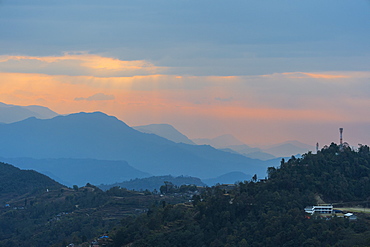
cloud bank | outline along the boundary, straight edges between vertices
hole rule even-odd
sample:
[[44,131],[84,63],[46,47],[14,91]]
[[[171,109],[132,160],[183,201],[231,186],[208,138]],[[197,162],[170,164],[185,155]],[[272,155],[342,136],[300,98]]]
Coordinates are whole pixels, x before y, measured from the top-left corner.
[[73,52],[69,53],[65,53],[61,56],[47,56],[43,57],[39,56],[14,56],[4,55],[0,56],[0,71],[16,73],[36,73],[52,75],[88,76],[103,77],[127,76],[155,74],[165,71],[166,68],[154,66],[153,64],[147,61],[126,61],[109,57],[104,57],[97,55],[89,54],[85,52]]
[[329,133],[336,133],[339,126],[346,128],[358,128],[352,134],[354,143],[370,139],[369,99],[370,49],[369,2],[364,0],[355,1],[345,0],[278,1],[274,0],[259,1],[245,0],[228,1],[218,0],[194,1],[151,0],[131,1],[68,0],[64,1],[37,0],[29,4],[28,0],[2,1],[0,12],[3,36],[0,40],[0,101],[10,104],[41,104],[61,113],[99,110],[117,116],[130,125],[141,125],[154,123],[170,123],[191,137],[214,137],[218,135],[231,133],[246,142],[275,142],[293,139],[309,142],[314,145],[317,141],[328,143],[335,140]]
[[368,70],[370,51],[369,47],[370,41],[368,18],[370,8],[368,1],[326,0],[297,1],[293,0],[282,1],[268,0],[263,1],[241,0],[231,1],[175,1],[167,0],[154,2],[150,0],[134,1],[65,1],[61,2],[41,0],[31,6],[27,0],[4,1],[0,13],[3,36],[0,42],[0,54],[9,55],[51,56],[67,51],[87,51],[91,53],[131,61],[151,61],[161,67],[170,67],[173,74],[188,75],[259,75],[297,71],[355,71]]

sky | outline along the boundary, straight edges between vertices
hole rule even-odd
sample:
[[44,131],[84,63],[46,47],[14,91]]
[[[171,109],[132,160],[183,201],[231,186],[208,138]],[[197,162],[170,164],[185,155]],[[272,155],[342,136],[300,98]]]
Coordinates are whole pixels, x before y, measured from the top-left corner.
[[101,111],[115,116],[131,126],[159,123],[171,124],[190,138],[211,138],[225,134],[231,134],[247,144],[253,145],[278,143],[290,140],[297,140],[312,145],[319,141],[320,146],[339,141],[339,128],[344,127],[343,139],[353,145],[370,143],[370,0],[312,0],[308,1],[286,0],[230,0],[106,0],[63,0],[0,0],[0,102],[19,105],[43,105],[61,114],[80,112]]

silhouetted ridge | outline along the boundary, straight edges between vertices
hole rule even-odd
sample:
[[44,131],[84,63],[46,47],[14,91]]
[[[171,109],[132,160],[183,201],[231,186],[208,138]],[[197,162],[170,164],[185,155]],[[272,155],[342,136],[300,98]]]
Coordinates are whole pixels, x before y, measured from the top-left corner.
[[79,113],[42,120],[31,118],[13,124],[0,125],[0,135],[3,140],[0,144],[0,157],[11,158],[27,157],[40,159],[51,158],[71,158],[107,160],[123,160],[135,168],[153,175],[171,174],[175,176],[186,175],[204,178],[216,177],[231,171],[239,171],[251,174],[257,173],[264,177],[266,167],[270,164],[257,160],[253,160],[238,154],[233,154],[217,150],[209,146],[200,146],[176,143],[156,135],[143,133],[133,129],[118,119],[100,112],[92,113]]
[[41,119],[46,119],[54,117],[58,115],[57,113],[53,111],[46,107],[34,105],[28,106],[22,106],[6,104],[0,102],[0,122],[5,123],[10,123],[20,121],[26,119],[30,117],[35,117]]
[[38,190],[55,189],[63,187],[62,185],[58,183],[46,176],[35,171],[31,170],[22,170],[13,166],[12,165],[0,162],[0,198],[4,198],[8,199],[28,193],[37,191]]

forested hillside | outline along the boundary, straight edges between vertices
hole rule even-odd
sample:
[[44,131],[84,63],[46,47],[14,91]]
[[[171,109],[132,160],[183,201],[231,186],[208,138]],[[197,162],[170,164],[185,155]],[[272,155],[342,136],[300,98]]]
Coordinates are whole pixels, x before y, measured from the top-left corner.
[[[4,205],[0,210],[0,246],[65,246],[72,242],[79,246],[89,246],[92,240],[103,235],[108,235],[104,246],[201,246],[352,246],[370,246],[370,215],[364,212],[355,214],[359,217],[355,222],[345,218],[335,217],[325,220],[318,217],[306,218],[304,207],[324,201],[335,206],[340,205],[366,207],[370,196],[370,152],[368,146],[360,146],[358,150],[333,144],[320,150],[317,154],[308,153],[299,158],[292,158],[287,161],[282,160],[278,167],[268,169],[269,179],[263,180],[253,179],[233,185],[222,185],[204,188],[202,192],[195,192],[196,186],[189,186],[188,191],[183,192],[183,185],[173,191],[168,189],[168,180],[160,190],[161,194],[156,194],[149,191],[137,192],[115,187],[104,192],[98,188],[89,184],[83,187],[66,188],[33,171],[23,171],[6,164],[2,164],[1,182],[4,189],[0,192]],[[8,200],[7,194],[3,192],[12,193],[13,197]],[[11,181],[17,183],[10,186]]]
[[116,187],[111,188],[105,192],[90,184],[82,187],[75,186],[68,188],[37,172],[29,170],[21,170],[9,164],[0,163],[0,246],[27,246],[42,247],[47,246],[64,247],[73,242],[78,246],[90,246],[91,241],[99,236],[106,235],[118,225],[121,220],[127,217],[144,213],[153,205],[160,204],[161,200],[170,203],[175,204],[189,200],[181,196],[163,196],[146,191],[138,192]]
[[341,149],[338,145],[334,144],[324,148],[316,154],[309,153],[304,155],[302,159],[295,159],[293,156],[288,162],[282,162],[280,169],[269,168],[268,172],[270,179],[268,185],[276,189],[289,189],[294,188],[307,193],[312,192],[319,193],[326,202],[351,201],[361,201],[366,200],[370,195],[370,158],[369,147],[361,144],[357,151],[345,146]]
[[195,196],[192,205],[167,205],[153,209],[149,213],[131,221],[124,221],[122,226],[115,236],[115,246],[172,246],[306,246],[370,246],[370,215],[360,214],[357,221],[350,221],[345,218],[334,217],[329,220],[305,218],[304,207],[308,205],[315,205],[318,197],[329,203],[352,201],[355,206],[367,200],[370,194],[370,155],[368,146],[360,146],[356,152],[348,147],[341,148],[334,143],[315,154],[309,153],[298,159],[293,157],[285,163],[284,159],[278,168],[268,168],[269,179],[265,181],[247,181],[237,184],[235,188],[222,186],[211,187],[199,196]]
[[58,189],[64,186],[58,183],[46,176],[36,172],[32,170],[22,170],[11,165],[4,163],[0,162],[0,202],[5,202],[5,201],[22,195],[28,193],[34,193],[42,191],[46,191],[48,189]]

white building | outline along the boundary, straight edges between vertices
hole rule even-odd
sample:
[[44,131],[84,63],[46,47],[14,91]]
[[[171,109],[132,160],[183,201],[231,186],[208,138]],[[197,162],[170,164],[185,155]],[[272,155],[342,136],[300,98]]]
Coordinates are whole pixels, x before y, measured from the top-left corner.
[[315,213],[322,214],[332,214],[333,212],[333,207],[332,205],[324,204],[318,204],[320,205],[312,206],[308,206],[305,208],[305,212],[312,215]]

